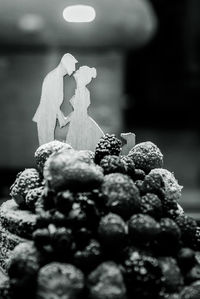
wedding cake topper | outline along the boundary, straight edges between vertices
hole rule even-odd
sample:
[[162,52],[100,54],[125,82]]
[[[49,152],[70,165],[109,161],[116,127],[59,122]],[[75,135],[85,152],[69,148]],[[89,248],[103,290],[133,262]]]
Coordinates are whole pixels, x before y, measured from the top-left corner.
[[[40,145],[55,140],[55,131],[57,120],[60,128],[68,126],[68,128],[65,141],[71,145],[75,150],[90,150],[94,151],[97,143],[104,133],[98,125],[88,114],[88,109],[91,103],[90,98],[90,92],[87,86],[97,75],[95,67],[81,66],[77,71],[76,68],[77,59],[67,52],[62,58],[57,67],[49,73],[48,73],[43,82],[40,103],[32,120],[37,123],[38,135]],[[65,116],[61,109],[64,98],[63,89],[64,91],[64,78],[66,75],[75,77],[76,86],[75,93],[70,100],[73,110],[69,115]],[[135,144],[135,134],[131,133],[122,133],[121,136],[125,143],[121,153],[126,154]]]

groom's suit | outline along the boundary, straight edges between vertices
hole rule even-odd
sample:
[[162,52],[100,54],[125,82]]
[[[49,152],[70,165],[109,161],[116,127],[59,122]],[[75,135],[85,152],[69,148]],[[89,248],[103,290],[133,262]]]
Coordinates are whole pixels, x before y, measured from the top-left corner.
[[36,112],[32,120],[37,123],[38,130],[39,144],[41,145],[48,142],[54,140],[54,132],[56,124],[56,120],[58,120],[60,127],[65,126],[65,118],[60,108],[63,101],[63,78],[66,74],[63,74],[63,65],[60,63],[55,69],[48,73],[43,82],[40,103]]

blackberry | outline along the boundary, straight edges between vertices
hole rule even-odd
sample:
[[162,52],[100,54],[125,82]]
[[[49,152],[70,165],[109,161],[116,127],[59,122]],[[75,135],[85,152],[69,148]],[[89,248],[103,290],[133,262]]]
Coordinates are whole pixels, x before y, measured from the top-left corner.
[[126,293],[126,288],[124,282],[123,276],[122,274],[119,266],[113,262],[108,261],[99,265],[94,271],[89,274],[88,279],[88,290],[89,298],[94,299],[106,298],[113,299],[125,299],[127,298]]
[[113,246],[117,246],[117,248],[125,246],[126,243],[127,231],[126,225],[123,219],[119,216],[115,214],[109,213],[109,214],[101,218],[98,229],[98,234],[101,241],[106,247],[110,247],[113,248]]
[[72,250],[73,245],[73,241],[72,232],[71,230],[64,227],[62,227],[56,228],[56,226],[51,236],[51,244],[58,261],[64,261],[69,260],[70,255]]
[[72,148],[70,145],[63,142],[57,141],[59,140],[55,140],[48,143],[46,143],[42,145],[36,150],[35,154],[34,154],[37,166],[39,171],[42,173],[44,168],[44,165],[46,161],[49,157],[52,154],[62,149],[70,149]]
[[160,267],[157,259],[153,257],[139,254],[137,251],[133,251],[128,258],[125,260],[124,265],[125,272],[124,273],[125,279],[128,289],[129,293],[133,296],[138,295],[143,298],[151,298],[152,295],[157,296],[161,286],[161,281],[162,275]]
[[183,247],[185,248],[181,248],[177,255],[177,257],[178,263],[182,271],[182,272],[186,272],[192,268],[195,264],[196,263],[195,256],[195,252],[191,248]]
[[33,188],[35,189],[30,189],[27,194],[25,199],[26,201],[26,207],[32,211],[35,211],[35,204],[39,198],[43,195],[44,189],[44,188],[42,185],[41,187]]
[[153,217],[153,218],[157,218],[157,219],[161,217],[162,213],[162,204],[160,200],[157,195],[156,195],[152,193],[148,193],[143,196],[142,196],[140,201],[140,205],[139,210],[140,208],[140,213],[145,214],[147,214]]
[[107,155],[100,161],[100,165],[103,169],[104,175],[111,173],[126,173],[126,166],[122,160],[121,157],[113,155]]
[[163,156],[160,150],[156,145],[149,141],[145,142],[143,142],[136,145],[131,150],[127,156],[131,157],[135,164],[136,168],[144,170],[147,174],[151,169],[158,168],[159,168],[163,166]]
[[[164,253],[166,255],[173,255],[178,249],[180,244],[181,234],[180,228],[178,226],[172,219],[168,218],[162,218],[160,221],[161,232],[158,239],[158,247],[160,248],[160,252]],[[169,246],[169,244],[173,244],[173,246]]]
[[37,298],[45,299],[48,298],[66,298],[66,293],[68,298],[80,298],[83,296],[84,284],[84,276],[81,270],[70,264],[53,262],[46,265],[41,268],[38,274],[37,289]]
[[51,238],[48,228],[42,228],[44,229],[39,229],[35,230],[32,236],[36,247],[40,248],[46,245],[50,244],[51,240]]
[[68,214],[72,207],[74,201],[75,201],[73,193],[68,190],[60,192],[59,192],[55,198],[55,206],[57,210],[65,215],[69,215]]
[[105,201],[105,203],[109,211],[118,214],[124,218],[124,219],[128,219],[134,213],[138,210],[139,203],[140,197],[139,190],[129,176],[123,174],[117,173],[113,173],[115,174],[110,174],[105,176],[101,188],[102,195]]
[[130,176],[132,178],[134,178],[135,174],[135,165],[133,161],[130,157],[126,156],[121,156],[121,159],[124,164],[125,164],[126,170],[126,174]]
[[195,242],[195,249],[199,251],[200,249],[200,227],[196,227],[195,238],[194,236]]
[[128,233],[132,242],[143,243],[145,243],[144,244],[156,239],[158,236],[160,232],[160,227],[159,223],[150,216],[148,215],[140,214],[136,214],[131,217],[128,222]]
[[135,184],[138,189],[140,193],[140,195],[143,195],[144,194],[143,187],[143,181],[141,180],[137,180],[136,179]]
[[35,203],[35,213],[39,215],[45,211],[50,211],[54,209],[55,211],[55,201],[56,193],[49,190],[45,188],[44,189],[44,193],[43,191],[42,196],[39,197]]
[[157,194],[159,196],[163,194],[163,192],[162,192],[164,188],[164,182],[162,176],[158,173],[154,173],[150,172],[149,174],[145,176],[144,182],[143,185],[143,189],[145,193],[149,193],[148,192]]
[[143,170],[139,169],[135,169],[135,172],[133,176],[134,181],[137,180],[144,180],[145,176],[145,172]]
[[89,242],[89,241],[92,237],[92,231],[85,227],[81,227],[81,228],[75,231],[74,237],[76,245],[76,248],[79,250],[84,249],[82,248],[86,247]]
[[188,216],[184,215],[181,215],[177,217],[176,216],[175,220],[174,220],[179,227],[181,231],[182,237],[182,239],[183,243],[191,247],[195,247],[195,237],[197,225],[196,221],[192,218]]
[[85,272],[87,272],[87,273],[94,269],[102,260],[103,255],[100,243],[96,240],[95,239],[91,239],[87,245],[83,248],[78,250],[74,253],[73,260],[74,264]]
[[87,219],[87,226],[92,228],[90,229],[94,230],[96,228],[99,222],[99,219],[100,215],[95,202],[91,199],[89,198],[92,198],[92,194],[88,192],[89,193],[79,193],[76,195],[76,199],[78,203],[79,203],[82,210],[85,214]]
[[87,226],[87,217],[86,213],[82,210],[80,203],[74,203],[72,206],[72,208],[68,215],[67,219],[70,226],[71,227],[75,229],[78,229],[82,227]]
[[33,168],[28,168],[18,174],[15,181],[11,187],[11,191],[10,194],[19,206],[23,208],[24,207],[26,206],[25,202],[25,198],[29,190],[32,189],[36,188],[40,186],[41,186],[41,178],[37,170]]
[[95,163],[99,164],[102,158],[103,158],[107,155],[116,155],[118,156],[120,154],[122,143],[114,134],[106,134],[102,137],[101,137],[96,147],[95,152]]

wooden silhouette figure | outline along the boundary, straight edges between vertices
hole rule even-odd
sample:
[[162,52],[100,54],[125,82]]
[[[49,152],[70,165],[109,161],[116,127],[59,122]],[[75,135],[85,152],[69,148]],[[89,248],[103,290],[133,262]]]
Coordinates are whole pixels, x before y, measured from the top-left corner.
[[121,133],[120,135],[125,143],[122,148],[121,154],[123,155],[127,155],[131,149],[135,146],[135,134],[130,132],[128,133]]
[[66,120],[69,124],[69,129],[67,135],[66,142],[70,144],[74,149],[79,150],[85,149],[94,151],[97,144],[99,140],[104,134],[100,127],[97,124],[88,114],[88,108],[90,105],[90,93],[86,86],[90,83],[93,78],[96,78],[96,68],[91,68],[87,66],[82,66],[73,75],[75,79],[77,85],[75,95],[71,98],[70,102],[74,110],[71,113]]
[[75,70],[75,66],[77,61],[71,54],[67,53],[62,58],[59,64],[55,69],[48,73],[43,82],[40,103],[36,112],[32,120],[37,123],[39,143],[40,145],[54,140],[54,133],[56,125],[56,121],[58,120],[59,126],[62,127],[66,125],[66,119],[60,108],[64,98],[63,91],[63,79],[65,75],[71,76]]

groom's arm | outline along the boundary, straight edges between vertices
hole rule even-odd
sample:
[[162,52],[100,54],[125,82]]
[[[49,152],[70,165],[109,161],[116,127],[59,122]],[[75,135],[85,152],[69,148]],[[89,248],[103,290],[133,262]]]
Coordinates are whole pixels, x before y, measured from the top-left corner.
[[57,117],[60,127],[61,128],[65,126],[70,120],[70,118],[69,117],[65,117],[62,111],[59,109],[57,113]]

